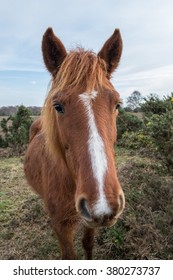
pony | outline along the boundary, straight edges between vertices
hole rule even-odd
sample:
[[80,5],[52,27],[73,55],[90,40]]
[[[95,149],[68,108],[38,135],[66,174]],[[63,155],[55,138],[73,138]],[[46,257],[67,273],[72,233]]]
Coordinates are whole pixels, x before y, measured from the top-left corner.
[[114,147],[117,135],[116,126],[120,96],[110,81],[111,75],[118,66],[122,51],[122,41],[120,32],[117,28],[96,55],[93,51],[87,51],[82,48],[77,48],[67,52],[62,42],[53,32],[52,28],[48,28],[43,36],[42,45],[42,50],[44,62],[47,69],[51,74],[52,78],[50,89],[45,100],[41,115],[32,125],[30,129],[30,140],[25,154],[24,169],[27,180],[32,187],[42,198],[49,214],[52,226],[56,233],[60,246],[62,259],[76,259],[74,247],[74,235],[82,223],[84,232],[82,241],[86,259],[92,259],[95,232],[98,227],[108,227],[113,226],[124,209],[125,201],[124,194],[118,179],[116,169]]

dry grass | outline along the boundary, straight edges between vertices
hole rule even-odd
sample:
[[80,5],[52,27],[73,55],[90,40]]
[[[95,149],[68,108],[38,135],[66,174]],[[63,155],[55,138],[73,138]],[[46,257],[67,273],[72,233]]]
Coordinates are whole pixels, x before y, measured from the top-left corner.
[[58,252],[57,244],[50,227],[48,217],[44,210],[42,202],[31,190],[26,183],[23,172],[22,158],[5,158],[0,161],[0,210],[1,208],[0,221],[1,226],[0,235],[0,253],[1,259],[45,259],[43,258],[51,259],[59,257]]
[[100,234],[99,240],[102,239],[104,244],[103,249],[107,248],[107,253],[110,259],[173,259],[173,181],[173,177],[165,174],[161,163],[157,162],[148,158],[140,158],[138,155],[132,156],[125,154],[126,161],[123,162],[122,158],[120,156],[124,151],[120,150],[118,159],[121,163],[119,167],[119,176],[122,186],[123,184],[126,200],[126,207],[122,217],[121,218],[116,227],[108,230],[103,229]]
[[[173,259],[173,190],[172,177],[163,174],[162,166],[149,158],[141,158],[137,155],[130,155],[128,151],[122,150],[118,150],[117,155],[117,160],[119,168],[119,176],[125,192],[126,200],[126,208],[123,215],[116,225],[109,229],[101,229],[97,234],[94,253],[95,259]],[[59,259],[60,255],[56,238],[51,228],[49,219],[44,209],[42,201],[36,196],[28,186],[24,178],[23,171],[22,157],[14,157],[10,158],[1,158],[0,163],[0,259]],[[83,258],[80,241],[80,233],[76,240],[76,248],[79,258]]]

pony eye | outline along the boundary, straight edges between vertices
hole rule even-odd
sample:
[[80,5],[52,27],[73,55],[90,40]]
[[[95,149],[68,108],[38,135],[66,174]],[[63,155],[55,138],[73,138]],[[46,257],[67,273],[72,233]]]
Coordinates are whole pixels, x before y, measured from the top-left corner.
[[64,114],[65,110],[64,111],[64,106],[62,104],[58,103],[57,102],[54,106],[55,109],[58,113],[63,114]]
[[121,106],[120,102],[119,104],[118,102],[115,107],[115,110],[118,110]]

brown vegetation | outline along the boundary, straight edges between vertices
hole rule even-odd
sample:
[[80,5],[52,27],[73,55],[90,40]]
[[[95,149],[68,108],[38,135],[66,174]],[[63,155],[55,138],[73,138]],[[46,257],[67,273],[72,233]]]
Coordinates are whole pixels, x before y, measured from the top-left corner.
[[[127,150],[119,149],[117,152],[117,161],[120,179],[126,196],[126,207],[122,217],[113,228],[99,230],[95,241],[96,245],[94,254],[96,259],[173,259],[173,193],[172,184],[173,178],[167,174],[163,175],[162,164],[148,158],[130,154]],[[0,217],[0,259],[59,259],[60,255],[56,238],[50,226],[48,216],[44,209],[42,202],[31,190],[24,179],[22,157],[16,158],[2,158],[0,161],[0,208],[1,212]],[[80,238],[80,230],[76,242],[76,246],[78,257],[83,259],[83,253],[80,248],[79,244]]]

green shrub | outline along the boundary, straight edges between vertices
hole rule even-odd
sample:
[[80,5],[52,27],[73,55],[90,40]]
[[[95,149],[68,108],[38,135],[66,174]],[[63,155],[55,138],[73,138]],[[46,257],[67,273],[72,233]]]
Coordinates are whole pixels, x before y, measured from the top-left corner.
[[157,97],[152,95],[145,99],[145,102],[141,106],[143,113],[143,122],[136,117],[127,113],[122,112],[118,121],[118,134],[119,140],[118,144],[122,146],[131,149],[135,149],[146,148],[155,152],[155,156],[159,156],[166,164],[169,169],[173,169],[173,92],[171,95],[163,98],[163,101]]
[[122,137],[120,141],[120,145],[123,147],[125,147],[131,149],[135,149],[147,148],[152,149],[153,147],[153,142],[151,136],[144,133],[144,130],[140,130],[135,132],[134,131],[130,132],[125,132]]
[[10,147],[15,151],[20,152],[24,150],[26,144],[27,144],[29,137],[29,128],[32,122],[31,114],[30,112],[25,106],[21,105],[18,109],[17,113],[13,116],[9,116],[7,119],[3,118],[1,122],[2,136],[1,134],[0,141],[0,147]]
[[155,114],[150,118],[148,123],[146,125],[148,134],[151,136],[153,144],[155,145],[157,151],[161,156],[169,167],[173,167],[173,110],[168,111],[168,109],[166,112],[161,114],[162,115]]
[[119,114],[117,120],[117,139],[120,140],[125,132],[134,132],[138,131],[143,128],[143,124],[142,120],[141,120],[136,116],[131,113],[125,112],[125,110],[121,109],[120,108]]
[[145,99],[145,102],[141,107],[144,113],[144,120],[146,133],[151,137],[152,141],[157,153],[164,161],[169,169],[172,169],[173,165],[173,92],[171,95],[163,98],[163,100],[162,100],[155,96],[151,96]]
[[160,115],[165,113],[168,111],[173,110],[173,94],[172,92],[171,96],[167,96],[162,99],[164,100],[159,99],[159,97],[151,94],[149,97],[145,98],[144,99],[144,103],[141,104],[141,110],[144,114],[145,117],[150,117],[154,114],[156,114]]

